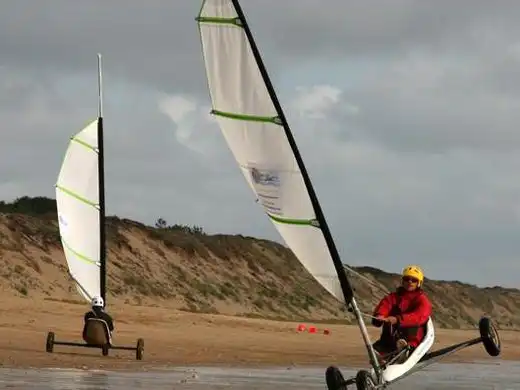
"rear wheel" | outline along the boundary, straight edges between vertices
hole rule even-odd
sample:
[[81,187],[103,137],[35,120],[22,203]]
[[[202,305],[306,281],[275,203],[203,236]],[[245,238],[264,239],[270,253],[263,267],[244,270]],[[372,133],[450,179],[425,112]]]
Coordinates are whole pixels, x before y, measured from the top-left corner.
[[144,351],[144,340],[141,338],[139,338],[137,342],[136,351],[136,360],[142,360]]
[[347,386],[345,385],[345,381],[343,376],[341,372],[338,367],[331,366],[327,368],[325,376],[326,380],[327,388],[329,390],[347,390]]
[[54,332],[48,332],[46,343],[46,352],[51,353],[53,352],[53,349],[55,336]]
[[368,371],[362,370],[357,373],[356,378],[356,384],[357,390],[373,390],[377,389],[376,384],[372,376]]
[[501,351],[501,344],[498,332],[496,328],[490,319],[486,317],[482,317],[479,322],[479,329],[483,344],[486,351],[489,355],[495,357],[499,355]]

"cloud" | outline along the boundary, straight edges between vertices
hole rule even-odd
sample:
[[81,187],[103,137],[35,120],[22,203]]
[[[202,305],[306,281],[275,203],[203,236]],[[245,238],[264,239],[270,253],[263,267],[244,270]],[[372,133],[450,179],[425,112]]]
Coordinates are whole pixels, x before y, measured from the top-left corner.
[[333,86],[325,85],[318,85],[310,88],[302,87],[296,88],[299,95],[292,104],[299,110],[301,115],[305,115],[313,119],[325,118],[327,108],[331,105],[338,102],[341,91]]
[[178,123],[184,119],[187,115],[195,111],[196,107],[196,103],[184,97],[180,96],[166,96],[159,101],[159,106],[160,110],[168,116],[173,122]]
[[[344,260],[351,264],[369,264],[398,272],[405,263],[421,263],[431,277],[491,284],[517,285],[520,182],[518,178],[519,150],[520,62],[520,9],[515,1],[504,0],[499,7],[485,0],[471,0],[445,5],[417,0],[400,0],[392,2],[328,0],[327,4],[309,0],[273,1],[251,0],[242,5]],[[150,223],[160,216],[172,222],[202,225],[210,232],[230,232],[280,239],[251,193],[212,115],[195,16],[201,5],[197,2],[147,1],[124,0],[79,2],[51,0],[43,4],[20,0],[3,5],[0,15],[0,123],[0,197],[7,199],[26,194],[54,196],[53,187],[69,137],[97,115],[96,53],[103,53],[105,97],[105,134],[108,213],[123,215]]]
[[413,56],[402,59],[398,62],[391,62],[382,70],[374,74],[372,80],[349,91],[349,98],[358,104],[364,114],[349,119],[346,125],[351,127],[357,136],[369,138],[393,148],[434,152],[440,152],[454,148],[468,148],[510,152],[518,148],[520,139],[516,126],[520,118],[517,108],[519,102],[518,97],[487,86],[479,81],[486,79],[491,71],[482,71],[475,67],[471,68],[471,63],[478,63],[478,59],[436,59],[427,55],[422,55],[418,58]]
[[169,118],[176,126],[175,135],[178,142],[184,146],[197,153],[204,158],[209,158],[219,151],[213,147],[216,136],[221,136],[216,132],[220,130],[215,127],[207,129],[208,125],[216,122],[210,114],[210,106],[202,105],[193,97],[188,97],[176,95],[164,95],[158,101],[159,110]]

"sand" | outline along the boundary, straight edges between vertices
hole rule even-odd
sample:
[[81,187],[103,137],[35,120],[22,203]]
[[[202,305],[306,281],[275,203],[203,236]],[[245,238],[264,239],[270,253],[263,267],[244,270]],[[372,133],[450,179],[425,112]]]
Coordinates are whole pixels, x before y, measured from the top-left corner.
[[[4,335],[0,342],[0,361],[3,367],[50,367],[148,370],[165,368],[169,366],[208,365],[243,366],[275,366],[316,365],[325,367],[331,364],[346,366],[363,366],[367,364],[366,352],[360,339],[358,327],[352,326],[315,324],[318,333],[297,332],[297,323],[260,320],[225,316],[187,313],[164,308],[118,305],[111,311],[115,321],[114,344],[135,346],[138,337],[145,339],[144,360],[136,361],[134,351],[111,351],[108,357],[101,356],[101,350],[77,347],[56,346],[53,353],[44,352],[47,332],[52,331],[56,333],[56,340],[81,342],[82,318],[89,306],[61,302],[10,297],[4,298],[0,311],[0,328]],[[520,360],[520,332],[502,331],[500,335],[503,345],[501,359]],[[437,329],[437,348],[478,336],[478,330],[468,331]],[[445,362],[469,362],[486,359],[497,360],[489,357],[480,344],[448,357]],[[378,329],[371,329],[371,337],[377,337]],[[322,333],[325,328],[331,332],[327,335]]]

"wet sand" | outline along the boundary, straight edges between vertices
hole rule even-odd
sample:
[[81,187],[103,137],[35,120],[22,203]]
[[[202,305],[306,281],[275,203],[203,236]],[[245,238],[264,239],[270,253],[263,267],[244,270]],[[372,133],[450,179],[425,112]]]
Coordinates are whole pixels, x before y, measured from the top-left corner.
[[[23,370],[19,369],[0,369],[0,385],[13,390],[61,390],[65,389],[86,390],[117,390],[140,389],[168,390],[180,388],[188,390],[261,390],[284,389],[305,390],[326,388],[323,368],[310,367],[289,369],[281,368],[258,369],[201,367],[179,367],[165,372],[129,372],[91,371],[62,369],[58,370],[44,369]],[[476,364],[467,365],[462,364],[438,365],[408,377],[391,388],[409,390],[511,390],[520,388],[520,363],[503,363],[494,365]],[[356,371],[344,369],[343,374],[347,377],[354,375]]]
[[[354,326],[314,324],[319,331],[315,334],[296,331],[297,323],[271,321],[212,315],[193,314],[163,308],[117,305],[111,312],[115,320],[114,344],[135,346],[138,337],[145,339],[145,352],[143,361],[136,361],[134,351],[110,351],[109,357],[103,357],[100,350],[56,345],[53,354],[45,353],[45,343],[48,330],[56,333],[56,340],[81,342],[82,318],[88,306],[61,302],[16,298],[10,298],[0,307],[0,329],[4,335],[0,342],[0,364],[5,367],[35,368],[50,367],[120,370],[151,370],[179,366],[275,366],[327,366],[331,364],[353,367],[367,364],[366,352],[360,338],[358,328]],[[501,360],[520,360],[520,332],[503,331],[500,333],[503,346]],[[437,348],[478,336],[478,330],[468,331],[437,329]],[[481,345],[477,345],[446,359],[445,362],[469,362],[488,359],[497,361],[497,358],[489,358]],[[377,337],[378,329],[371,329],[372,337]],[[322,334],[325,327],[331,331],[329,335]]]

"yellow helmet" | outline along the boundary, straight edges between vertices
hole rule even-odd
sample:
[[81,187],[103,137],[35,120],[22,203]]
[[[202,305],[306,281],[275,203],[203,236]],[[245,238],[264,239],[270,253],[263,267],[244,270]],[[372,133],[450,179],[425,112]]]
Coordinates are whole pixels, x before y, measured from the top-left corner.
[[410,265],[406,267],[405,267],[402,272],[402,277],[412,277],[418,280],[418,286],[421,286],[424,280],[424,275],[422,270],[419,266],[415,265]]

